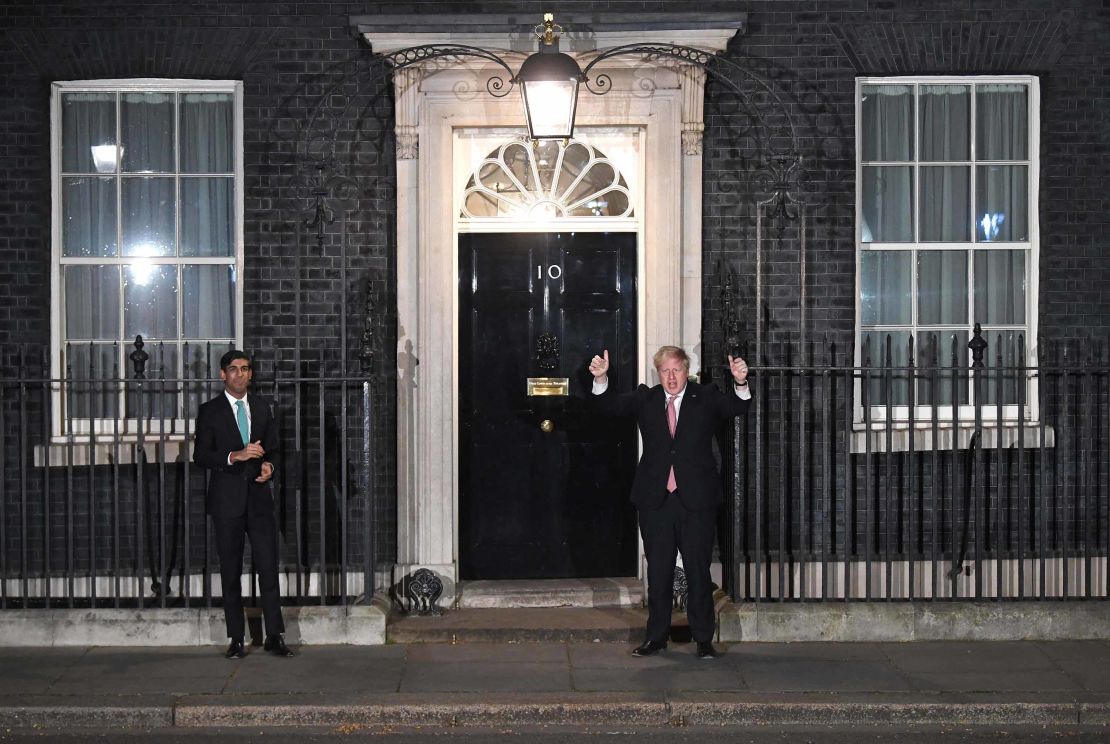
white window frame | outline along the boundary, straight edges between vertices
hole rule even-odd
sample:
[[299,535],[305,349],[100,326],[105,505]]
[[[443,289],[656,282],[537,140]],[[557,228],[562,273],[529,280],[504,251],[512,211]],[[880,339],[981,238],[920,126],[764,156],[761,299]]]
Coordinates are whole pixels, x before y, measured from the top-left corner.
[[[1038,322],[1040,219],[1039,208],[1040,103],[1039,78],[1027,75],[969,75],[965,76],[913,76],[857,77],[855,83],[855,228],[854,365],[862,366],[861,266],[863,251],[894,250],[918,250],[923,244],[919,241],[920,223],[918,216],[920,194],[918,172],[922,161],[918,160],[919,132],[918,86],[926,85],[1021,84],[1028,86],[1028,189],[1029,241],[992,244],[1001,249],[1028,248],[1026,255],[1026,305],[1025,366],[1032,366],[1036,359],[1037,328]],[[905,162],[914,169],[914,241],[901,243],[862,242],[862,179],[863,175],[862,120],[862,86],[883,84],[913,86],[915,90],[913,143],[913,159]],[[872,431],[886,429],[888,416],[895,427],[908,428],[910,406],[869,405]],[[940,428],[952,430],[953,405],[924,405],[919,403],[914,406],[915,429],[930,429],[935,407]],[[1017,428],[1019,405],[1003,404],[1001,425],[997,421],[997,405],[982,404],[980,411],[983,423]],[[1023,420],[1027,430],[1039,420],[1036,377],[1027,381]],[[862,380],[856,379],[854,387],[854,429],[860,433],[866,429],[862,398]],[[927,243],[931,250],[963,250],[973,264],[974,250],[982,250],[985,243]],[[972,427],[976,408],[973,402],[957,406],[960,429]],[[915,301],[911,306],[911,324],[907,327],[868,327],[868,331],[917,331],[917,309]],[[969,143],[972,166],[969,188],[971,200],[975,200],[975,138],[973,128]],[[911,259],[911,291],[916,291],[917,261]],[[942,366],[948,357],[948,348],[945,344],[938,354]],[[972,128],[975,120],[975,98],[973,94],[970,115]],[[971,321],[958,328],[971,336]],[[969,319],[974,320],[971,303],[972,293],[969,285]],[[984,330],[984,339],[991,343],[989,335],[998,329]],[[970,351],[964,348],[966,363],[970,365]],[[863,451],[862,439],[852,449]],[[956,329],[937,326],[939,333]],[[872,358],[872,366],[881,366],[880,360]],[[994,347],[988,346],[987,355],[993,355]],[[964,442],[969,436],[960,436],[959,441]]]
[[[75,92],[104,92],[231,93],[233,101],[233,179],[234,187],[233,264],[236,274],[234,343],[241,349],[243,340],[244,253],[243,93],[241,81],[144,78],[96,80],[58,81],[51,83],[50,116],[51,192],[51,329],[50,368],[52,399],[52,442],[89,441],[90,435],[108,437],[118,433],[124,439],[134,439],[140,430],[139,420],[121,413],[119,418],[71,418],[72,429],[68,432],[61,378],[65,376],[63,366],[63,350],[66,340],[64,328],[63,265],[127,264],[126,257],[62,257],[62,135],[61,102],[63,94]],[[148,416],[142,422],[141,430],[148,437],[170,440],[184,440],[185,420],[179,417],[161,419]],[[185,264],[229,264],[225,257],[189,257]],[[181,256],[143,257],[147,264],[182,264]],[[147,369],[153,365],[157,349],[156,342],[144,348],[151,356]],[[181,305],[183,301],[180,290],[177,294],[179,323],[183,321]],[[180,233],[180,210],[176,210],[175,230]],[[131,379],[131,369],[120,369],[121,377]],[[121,340],[126,356],[129,341]],[[181,144],[175,137],[175,156]],[[175,181],[180,182],[180,174],[175,171]],[[179,126],[175,115],[175,129]]]

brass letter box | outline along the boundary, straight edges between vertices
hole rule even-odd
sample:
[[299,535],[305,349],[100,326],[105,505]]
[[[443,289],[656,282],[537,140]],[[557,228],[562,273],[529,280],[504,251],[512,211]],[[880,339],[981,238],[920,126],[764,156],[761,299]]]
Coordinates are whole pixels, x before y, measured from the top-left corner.
[[543,377],[531,377],[527,379],[527,396],[569,396],[569,378]]

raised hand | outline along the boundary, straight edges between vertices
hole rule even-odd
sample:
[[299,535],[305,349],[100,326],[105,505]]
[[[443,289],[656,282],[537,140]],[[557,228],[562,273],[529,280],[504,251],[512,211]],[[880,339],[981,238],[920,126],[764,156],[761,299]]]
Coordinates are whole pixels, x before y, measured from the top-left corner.
[[728,355],[728,360],[731,374],[737,384],[744,384],[748,375],[748,367],[746,363],[741,357]]
[[607,380],[607,372],[610,366],[608,352],[606,348],[601,356],[594,355],[589,364],[589,370],[591,374],[597,381],[601,382]]

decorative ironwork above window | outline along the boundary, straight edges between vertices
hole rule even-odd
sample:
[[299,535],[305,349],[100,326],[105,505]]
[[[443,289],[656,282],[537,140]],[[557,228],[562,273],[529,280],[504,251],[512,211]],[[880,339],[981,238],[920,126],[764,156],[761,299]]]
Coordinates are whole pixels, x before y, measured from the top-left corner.
[[613,162],[598,149],[580,140],[545,140],[532,143],[526,136],[508,141],[483,160],[469,181],[464,192],[460,216],[464,218],[545,219],[613,217],[626,218],[633,216],[632,200],[627,183]]

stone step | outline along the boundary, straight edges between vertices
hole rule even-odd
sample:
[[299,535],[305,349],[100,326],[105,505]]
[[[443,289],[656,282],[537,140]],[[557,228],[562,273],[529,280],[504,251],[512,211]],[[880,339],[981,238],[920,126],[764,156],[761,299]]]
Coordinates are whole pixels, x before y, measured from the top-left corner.
[[644,598],[643,583],[637,578],[597,578],[593,579],[499,580],[466,581],[459,583],[457,589],[457,607],[464,609],[581,607],[585,608],[620,607],[642,607]]
[[[553,608],[512,608],[460,609],[445,611],[441,616],[392,615],[386,629],[388,642],[401,644],[424,643],[456,643],[595,642],[638,643],[643,640],[647,617],[647,609],[622,607],[595,608],[591,607],[557,607]],[[674,613],[672,632],[676,641],[688,635],[684,614]]]

